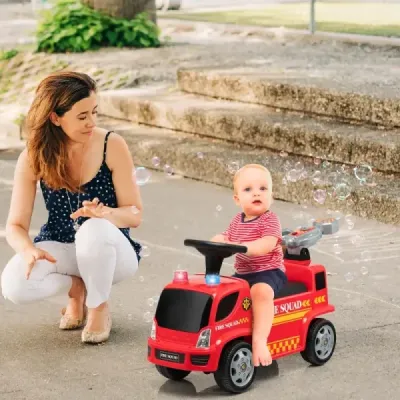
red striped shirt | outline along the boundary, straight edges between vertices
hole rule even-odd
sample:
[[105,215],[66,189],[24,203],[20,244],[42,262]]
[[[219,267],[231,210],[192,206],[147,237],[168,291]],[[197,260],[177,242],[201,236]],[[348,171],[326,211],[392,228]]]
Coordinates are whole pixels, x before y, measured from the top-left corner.
[[229,241],[236,242],[242,242],[244,246],[249,242],[268,236],[278,237],[277,246],[270,252],[261,256],[249,256],[243,253],[236,253],[235,268],[238,274],[242,274],[262,271],[279,268],[285,271],[283,260],[283,254],[281,245],[282,235],[281,224],[276,214],[269,211],[251,220],[244,221],[244,214],[241,212],[236,215],[231,222],[227,230],[223,234]]

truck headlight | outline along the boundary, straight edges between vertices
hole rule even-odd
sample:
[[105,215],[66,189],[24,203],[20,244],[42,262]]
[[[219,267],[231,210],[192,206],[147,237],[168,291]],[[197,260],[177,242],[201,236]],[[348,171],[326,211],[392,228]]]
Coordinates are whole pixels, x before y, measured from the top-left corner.
[[210,346],[211,329],[207,329],[203,331],[202,331],[199,336],[196,347],[199,348],[209,348]]
[[156,338],[156,325],[154,319],[152,323],[151,331],[150,335],[151,339],[155,340]]

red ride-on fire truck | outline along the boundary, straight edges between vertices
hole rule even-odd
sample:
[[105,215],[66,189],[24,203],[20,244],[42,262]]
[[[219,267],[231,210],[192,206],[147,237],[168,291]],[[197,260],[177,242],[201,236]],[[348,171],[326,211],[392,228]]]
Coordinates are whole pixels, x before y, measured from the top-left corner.
[[[219,275],[224,258],[247,251],[247,247],[190,239],[186,239],[185,245],[194,247],[205,256],[206,264],[205,274],[188,275],[187,271],[176,271],[172,282],[166,285],[161,294],[154,318],[150,336],[148,340],[148,361],[156,365],[157,370],[165,377],[172,380],[182,380],[193,371],[213,373],[216,382],[223,390],[233,393],[242,393],[250,387],[256,375],[256,370],[252,363],[252,306],[249,284],[240,278]],[[336,333],[333,323],[319,316],[335,311],[334,306],[329,303],[326,271],[324,265],[312,264],[308,248],[317,242],[324,233],[336,232],[335,221],[329,223],[317,223],[313,227],[283,232],[283,244],[285,248],[284,260],[288,282],[274,300],[275,314],[270,335],[265,344],[269,347],[273,360],[299,352],[304,360],[314,365],[323,365],[332,357],[336,342]]]

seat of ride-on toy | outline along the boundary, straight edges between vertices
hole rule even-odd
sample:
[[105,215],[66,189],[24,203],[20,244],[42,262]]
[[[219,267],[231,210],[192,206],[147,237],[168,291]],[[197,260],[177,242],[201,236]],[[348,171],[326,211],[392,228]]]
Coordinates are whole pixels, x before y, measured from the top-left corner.
[[305,284],[301,282],[287,282],[286,284],[281,290],[275,297],[275,299],[281,298],[293,295],[302,293],[307,292],[307,288]]

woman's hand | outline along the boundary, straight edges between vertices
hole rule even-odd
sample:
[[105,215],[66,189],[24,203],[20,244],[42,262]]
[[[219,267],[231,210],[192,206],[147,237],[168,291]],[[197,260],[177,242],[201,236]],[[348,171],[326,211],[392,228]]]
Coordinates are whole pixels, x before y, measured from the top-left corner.
[[23,252],[23,257],[27,265],[26,275],[26,279],[29,279],[32,270],[37,260],[46,260],[52,263],[56,263],[56,259],[51,255],[47,252],[39,248],[29,248]]
[[95,198],[91,201],[86,200],[82,202],[82,207],[69,216],[74,220],[80,217],[91,218],[102,218],[106,215],[111,214],[111,209],[105,206],[100,202],[98,198]]

